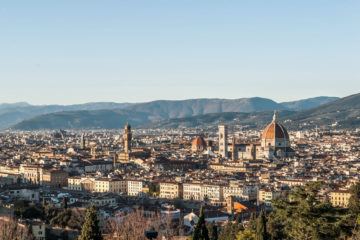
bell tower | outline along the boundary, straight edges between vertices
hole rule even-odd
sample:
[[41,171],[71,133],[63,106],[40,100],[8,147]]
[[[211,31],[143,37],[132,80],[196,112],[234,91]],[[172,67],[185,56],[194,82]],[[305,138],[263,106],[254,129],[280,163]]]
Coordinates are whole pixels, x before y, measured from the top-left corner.
[[227,155],[227,133],[227,125],[221,125],[217,128],[219,128],[219,153],[221,156],[221,157],[225,158],[229,157]]
[[130,153],[131,151],[131,144],[132,138],[131,127],[128,122],[125,126],[124,131],[125,129],[124,138],[124,147],[125,153]]

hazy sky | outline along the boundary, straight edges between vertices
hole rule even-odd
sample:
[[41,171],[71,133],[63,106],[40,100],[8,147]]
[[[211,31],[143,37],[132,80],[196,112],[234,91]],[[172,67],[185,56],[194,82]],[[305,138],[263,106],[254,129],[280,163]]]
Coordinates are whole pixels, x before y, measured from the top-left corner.
[[67,104],[99,101],[138,102],[158,99],[219,98],[235,98],[259,96],[273,99],[277,101],[291,100],[324,95],[340,97],[360,92],[360,1],[321,0],[297,1],[256,1],[166,0],[162,1],[150,0],[115,1],[103,0],[43,0],[9,0],[0,2],[0,102],[27,101],[34,104],[48,104],[52,103]]

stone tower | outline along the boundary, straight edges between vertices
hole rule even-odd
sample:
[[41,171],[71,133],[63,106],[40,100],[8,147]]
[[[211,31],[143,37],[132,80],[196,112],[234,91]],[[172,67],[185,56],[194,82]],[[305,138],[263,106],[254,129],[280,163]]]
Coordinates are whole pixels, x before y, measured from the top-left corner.
[[125,126],[124,131],[125,129],[124,138],[124,147],[125,153],[130,153],[131,151],[131,144],[132,138],[131,127],[128,122]]
[[232,143],[232,161],[236,161],[237,160],[236,153],[236,141],[235,136],[233,136]]
[[220,156],[226,158],[227,156],[227,126],[225,125],[221,125],[217,128],[219,128],[219,152]]
[[115,171],[116,168],[117,156],[115,151],[113,154],[113,168]]
[[85,149],[86,146],[84,134],[81,135],[80,145],[80,149]]

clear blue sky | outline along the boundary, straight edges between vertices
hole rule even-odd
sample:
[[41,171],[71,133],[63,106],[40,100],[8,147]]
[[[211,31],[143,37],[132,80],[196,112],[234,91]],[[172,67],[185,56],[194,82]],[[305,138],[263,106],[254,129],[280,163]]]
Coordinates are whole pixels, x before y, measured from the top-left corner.
[[94,101],[138,102],[159,99],[183,99],[207,97],[234,98],[259,96],[273,99],[277,101],[291,100],[324,95],[340,97],[360,92],[360,1],[319,0],[299,1],[256,1],[166,0],[162,1],[150,0],[117,1],[99,0],[42,0],[9,0],[0,2],[0,102],[27,101],[34,104],[67,104]]

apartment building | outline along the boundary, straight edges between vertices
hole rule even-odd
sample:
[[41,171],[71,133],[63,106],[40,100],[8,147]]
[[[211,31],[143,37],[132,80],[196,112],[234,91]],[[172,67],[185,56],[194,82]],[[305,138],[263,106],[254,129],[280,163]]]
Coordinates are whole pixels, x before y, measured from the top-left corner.
[[258,194],[258,205],[265,204],[265,206],[270,208],[272,205],[272,200],[276,198],[281,197],[281,191],[274,190],[273,188],[261,188],[263,189],[259,189]]
[[249,193],[248,195],[246,190],[244,194],[243,187],[243,186],[236,184],[231,183],[228,185],[223,186],[223,198],[226,199],[231,196],[234,197],[236,197],[238,199],[249,200]]
[[127,195],[132,196],[137,196],[142,195],[143,182],[139,180],[127,180]]
[[351,195],[349,190],[334,190],[329,193],[329,199],[331,203],[333,206],[337,206],[341,207],[346,208],[348,207],[349,201]]
[[42,185],[46,186],[55,187],[59,188],[67,186],[68,180],[67,182],[68,174],[66,171],[60,170],[47,170],[43,172],[42,179]]
[[160,198],[174,199],[175,198],[182,198],[183,196],[183,191],[182,184],[174,182],[161,182],[160,185]]
[[219,201],[223,201],[224,197],[223,199],[222,187],[220,184],[210,183],[208,184],[202,184],[201,187],[201,193],[200,200],[206,200]]
[[183,186],[183,199],[186,200],[193,200],[200,201],[201,199],[201,184],[199,183],[184,183]]

